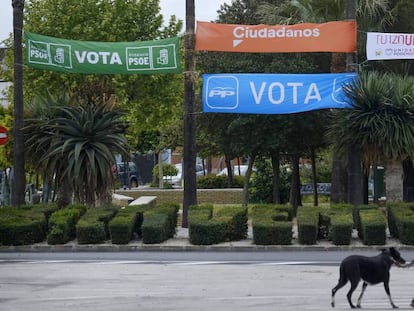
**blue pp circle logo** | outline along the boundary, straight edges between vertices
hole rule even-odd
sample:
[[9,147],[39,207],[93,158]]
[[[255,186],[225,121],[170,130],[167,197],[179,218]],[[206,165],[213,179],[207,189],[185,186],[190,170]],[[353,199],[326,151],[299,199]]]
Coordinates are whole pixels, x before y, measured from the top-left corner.
[[206,100],[206,104],[209,108],[214,109],[233,110],[237,108],[239,104],[239,83],[238,79],[234,76],[212,76],[207,79],[206,84],[206,92],[205,96]]

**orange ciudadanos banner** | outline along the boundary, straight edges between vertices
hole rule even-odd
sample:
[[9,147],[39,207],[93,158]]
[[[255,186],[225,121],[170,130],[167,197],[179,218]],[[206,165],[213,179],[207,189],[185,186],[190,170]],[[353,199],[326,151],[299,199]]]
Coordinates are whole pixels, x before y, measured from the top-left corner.
[[356,21],[336,21],[319,24],[313,23],[304,23],[292,25],[251,25],[223,24],[197,21],[196,34],[196,50],[231,52],[275,53],[296,52],[337,52],[350,53],[356,51]]

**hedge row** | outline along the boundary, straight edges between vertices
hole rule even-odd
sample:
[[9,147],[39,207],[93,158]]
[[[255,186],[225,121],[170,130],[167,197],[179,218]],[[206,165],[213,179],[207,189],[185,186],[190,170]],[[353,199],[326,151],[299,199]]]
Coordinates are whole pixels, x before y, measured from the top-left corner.
[[146,211],[144,214],[144,218],[142,226],[142,239],[144,244],[149,244],[160,243],[174,236],[176,232],[177,216],[179,208],[179,204],[163,204],[154,209]]
[[323,239],[331,240],[334,245],[349,245],[352,239],[352,232],[354,227],[358,230],[358,234],[365,245],[383,245],[386,241],[386,221],[384,213],[375,205],[361,205],[355,208],[352,204],[333,204],[330,208],[310,207],[300,207],[297,214],[298,232],[298,239],[300,244],[305,244],[309,245],[316,244],[318,240]]
[[44,240],[46,236],[47,228],[47,223],[44,214],[35,212],[31,213],[23,210],[8,207],[2,209],[0,221],[0,243],[6,245],[19,245],[30,244]]
[[113,245],[114,244],[128,244],[132,240],[133,240],[135,235],[140,236],[141,234],[141,227],[143,220],[143,215],[145,211],[150,208],[146,205],[136,206],[132,205],[121,208],[116,215],[109,224],[109,228]]
[[129,206],[120,209],[116,207],[96,208],[87,209],[84,205],[71,205],[63,209],[58,209],[54,204],[48,207],[44,205],[34,206],[27,206],[20,208],[5,207],[0,209],[0,245],[25,245],[45,241],[50,245],[64,244],[76,238],[79,244],[96,244],[111,239],[113,244],[127,244],[136,236],[142,236],[143,243],[158,243],[174,236],[176,228],[178,204],[165,204],[153,208],[149,205]]
[[76,226],[76,234],[77,240],[79,244],[94,244],[101,243],[111,238],[110,237],[109,223],[117,212],[117,208],[113,207],[106,207],[104,208],[92,208],[88,209],[84,216],[79,220]]
[[400,239],[401,243],[409,245],[414,245],[414,206],[412,202],[410,203],[399,203],[387,204],[387,209],[388,223],[389,229],[391,236],[395,237]]
[[198,245],[209,245],[216,244],[227,241],[231,241],[243,239],[247,236],[247,223],[248,217],[247,208],[239,206],[231,206],[214,209],[212,205],[198,205],[189,207],[188,219],[189,229],[189,240],[191,244]]
[[[20,245],[36,243],[46,240],[50,244],[64,244],[76,238],[80,244],[101,243],[111,238],[113,244],[126,244],[138,236],[142,237],[143,243],[160,243],[174,236],[176,231],[177,213],[179,208],[178,204],[165,204],[152,207],[148,205],[138,206],[128,206],[120,209],[112,207],[87,209],[82,205],[71,205],[64,209],[59,209],[54,205],[40,205],[26,206],[18,209],[9,207],[0,208],[0,245]],[[297,212],[298,242],[305,245],[316,244],[318,240],[327,239],[336,245],[349,245],[352,239],[352,230],[356,228],[361,241],[367,245],[382,245],[386,243],[387,219],[391,237],[399,238],[402,244],[414,245],[414,204],[410,203],[387,204],[386,212],[376,205],[362,205],[355,208],[349,204],[334,204],[330,207],[300,207]],[[208,245],[244,239],[247,235],[248,209],[240,206],[213,207],[213,205],[196,205],[189,208],[189,242],[198,245]],[[257,205],[250,208],[253,228],[253,242],[258,245],[288,245],[292,243],[292,221],[293,209],[288,205]]]
[[49,229],[47,237],[47,242],[52,245],[57,244],[64,244],[76,238],[76,225],[80,218],[86,211],[86,207],[83,205],[71,205],[66,208],[59,210],[55,212],[50,216],[49,223]]
[[292,228],[292,219],[293,209],[287,205],[267,205],[258,205],[252,207],[253,240],[256,245],[291,245],[293,235]]

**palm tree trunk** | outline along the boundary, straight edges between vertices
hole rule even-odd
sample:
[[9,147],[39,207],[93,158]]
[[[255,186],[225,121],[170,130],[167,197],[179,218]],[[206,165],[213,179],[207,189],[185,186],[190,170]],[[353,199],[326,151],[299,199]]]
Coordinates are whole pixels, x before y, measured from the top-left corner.
[[388,202],[398,202],[403,201],[403,173],[404,175],[402,161],[391,159],[387,161],[385,171],[386,200]]

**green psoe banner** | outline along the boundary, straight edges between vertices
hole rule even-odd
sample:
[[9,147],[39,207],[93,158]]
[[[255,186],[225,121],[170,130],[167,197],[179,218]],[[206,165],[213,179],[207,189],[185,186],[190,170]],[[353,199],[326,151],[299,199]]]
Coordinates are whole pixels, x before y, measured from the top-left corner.
[[27,56],[26,63],[29,67],[46,70],[58,71],[70,73],[95,74],[160,74],[177,73],[181,72],[179,46],[179,38],[176,37],[151,41],[123,42],[101,42],[68,40],[41,35],[28,32],[24,32]]

